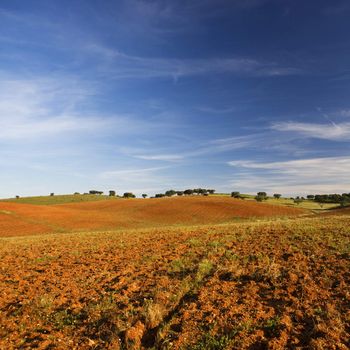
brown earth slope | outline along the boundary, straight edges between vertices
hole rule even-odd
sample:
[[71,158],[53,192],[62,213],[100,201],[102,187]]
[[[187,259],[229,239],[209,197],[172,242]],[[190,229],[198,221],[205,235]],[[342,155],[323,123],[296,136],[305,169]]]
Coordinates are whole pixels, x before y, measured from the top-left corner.
[[181,198],[142,199],[90,202],[66,204],[51,206],[42,206],[4,202],[0,203],[0,236],[11,236],[41,234],[45,233],[94,230],[113,230],[117,229],[154,227],[167,225],[198,225],[230,222],[253,217],[259,218],[264,217],[289,217],[305,214],[304,210],[268,204],[222,197],[183,197]]

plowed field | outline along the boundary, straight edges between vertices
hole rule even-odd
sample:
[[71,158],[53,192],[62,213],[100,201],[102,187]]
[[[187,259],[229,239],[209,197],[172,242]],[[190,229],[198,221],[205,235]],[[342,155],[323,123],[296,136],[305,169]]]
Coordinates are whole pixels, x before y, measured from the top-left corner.
[[0,236],[10,236],[29,235],[45,233],[96,230],[110,230],[130,228],[146,228],[158,226],[185,225],[194,225],[230,222],[248,218],[279,217],[289,217],[303,214],[307,211],[300,209],[241,200],[224,197],[187,197],[185,198],[136,199],[129,200],[125,199],[55,205],[48,206],[0,202]]
[[348,349],[350,345],[350,262],[350,217],[329,217],[301,218],[195,227],[161,228],[108,232],[55,234],[0,239],[0,349],[198,349]]

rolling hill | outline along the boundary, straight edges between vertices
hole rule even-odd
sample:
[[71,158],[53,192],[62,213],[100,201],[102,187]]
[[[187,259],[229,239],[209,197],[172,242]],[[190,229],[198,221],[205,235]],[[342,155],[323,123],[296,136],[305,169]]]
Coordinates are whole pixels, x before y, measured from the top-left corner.
[[292,208],[281,206],[234,199],[227,197],[193,197],[166,198],[156,199],[127,199],[98,201],[53,205],[37,205],[8,202],[0,202],[0,236],[8,236],[29,235],[58,232],[101,230],[110,230],[132,228],[141,228],[180,225],[195,225],[225,223],[250,218],[256,218],[286,216],[295,216],[307,213],[302,209]]

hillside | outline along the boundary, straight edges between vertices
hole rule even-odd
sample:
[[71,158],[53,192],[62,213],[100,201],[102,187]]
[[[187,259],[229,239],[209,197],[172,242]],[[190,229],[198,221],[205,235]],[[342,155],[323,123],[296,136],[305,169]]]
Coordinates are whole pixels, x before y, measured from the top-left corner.
[[65,195],[43,196],[37,196],[14,198],[2,199],[0,202],[7,202],[24,204],[45,205],[53,205],[71,203],[89,202],[93,201],[114,200],[120,198],[106,195],[82,194],[67,194]]
[[7,202],[0,202],[0,236],[8,236],[29,235],[46,233],[95,230],[111,230],[127,228],[141,228],[178,225],[194,225],[224,223],[250,218],[276,217],[281,216],[285,217],[301,215],[307,213],[303,209],[239,200],[226,197],[179,197],[177,198],[145,199],[125,199],[54,205],[36,205]]

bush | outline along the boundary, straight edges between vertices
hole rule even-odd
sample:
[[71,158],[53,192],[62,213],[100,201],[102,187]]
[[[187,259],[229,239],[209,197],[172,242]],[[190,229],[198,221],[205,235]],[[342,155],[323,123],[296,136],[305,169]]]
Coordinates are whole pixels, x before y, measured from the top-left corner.
[[274,196],[273,194],[274,198],[279,199],[281,198],[281,194],[274,194]]
[[149,195],[146,194],[142,194],[142,197],[145,198]]
[[109,191],[109,196],[116,196],[116,191],[112,190]]

